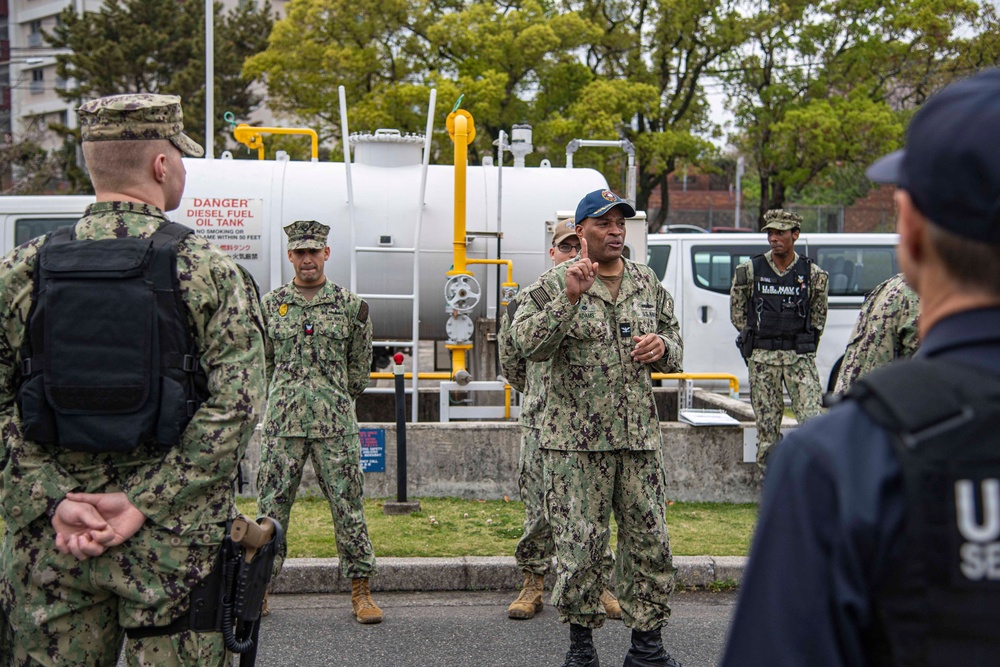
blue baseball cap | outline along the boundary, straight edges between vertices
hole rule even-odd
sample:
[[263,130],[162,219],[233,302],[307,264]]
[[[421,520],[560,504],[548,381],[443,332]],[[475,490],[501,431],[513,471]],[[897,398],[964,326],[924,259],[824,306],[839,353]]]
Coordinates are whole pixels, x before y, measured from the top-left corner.
[[880,158],[865,171],[871,181],[894,184],[907,192],[920,212],[936,225],[959,236],[988,244],[1000,244],[1000,68],[992,68],[947,86],[927,100],[914,115],[907,130],[906,147]]
[[575,220],[577,225],[581,224],[585,218],[602,216],[608,211],[617,206],[622,206],[624,217],[629,218],[636,216],[636,211],[628,202],[609,190],[597,190],[588,194],[581,200],[576,209]]

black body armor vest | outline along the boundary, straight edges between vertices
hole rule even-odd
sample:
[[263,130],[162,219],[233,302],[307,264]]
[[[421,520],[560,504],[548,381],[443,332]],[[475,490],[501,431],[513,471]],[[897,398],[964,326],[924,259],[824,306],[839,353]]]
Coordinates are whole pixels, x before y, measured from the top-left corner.
[[752,257],[754,280],[748,323],[756,330],[754,349],[793,350],[799,353],[816,352],[815,334],[811,331],[810,318],[809,285],[811,259],[801,255],[791,270],[782,277],[776,273],[763,255]]
[[1000,378],[944,361],[918,359],[895,363],[864,378],[848,393],[876,422],[895,434],[894,447],[902,468],[906,503],[906,518],[897,554],[900,560],[888,582],[876,594],[876,625],[869,642],[870,664],[915,667],[999,664],[1000,660],[1000,428]]
[[178,283],[176,263],[178,243],[193,231],[177,223],[165,223],[149,238],[76,240],[73,226],[52,232],[40,248],[25,341],[20,351],[21,383],[18,394],[24,438],[36,442],[84,452],[128,452],[149,441],[164,447],[175,446],[198,407],[207,397],[207,378],[200,364]]

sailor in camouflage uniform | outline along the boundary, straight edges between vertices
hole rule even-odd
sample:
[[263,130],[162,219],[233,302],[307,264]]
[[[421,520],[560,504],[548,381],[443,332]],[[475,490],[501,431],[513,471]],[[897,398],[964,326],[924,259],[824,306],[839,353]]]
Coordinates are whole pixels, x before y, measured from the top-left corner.
[[[265,295],[262,304],[267,335],[266,347],[268,391],[258,483],[258,511],[287,526],[306,461],[310,456],[321,488],[331,507],[342,575],[353,580],[352,605],[359,623],[380,623],[382,612],[371,599],[368,579],[376,574],[376,563],[363,512],[363,475],[360,462],[361,450],[354,403],[368,385],[372,359],[372,328],[367,303],[354,293],[327,280],[323,269],[331,251],[327,244],[328,226],[315,221],[297,221],[286,226],[288,256],[296,272],[293,281]],[[280,552],[275,562],[275,575],[279,573],[286,553]]]
[[[510,325],[517,308],[517,299],[513,299],[503,313],[498,341],[501,369],[510,384],[523,394],[519,419],[522,427],[518,482],[520,497],[525,506],[524,532],[515,549],[516,564],[524,575],[524,583],[518,597],[508,608],[508,617],[516,619],[530,619],[543,608],[544,577],[549,569],[554,550],[551,528],[546,516],[544,500],[545,490],[542,452],[539,446],[539,420],[547,390],[549,362],[529,362],[517,353],[511,336]],[[555,266],[575,259],[581,247],[573,218],[558,222],[552,236],[549,254]],[[605,584],[600,600],[609,618],[621,619],[621,609],[616,598]],[[610,545],[605,555],[603,581],[608,582],[614,563]]]
[[[219,249],[194,235],[181,239],[176,257],[181,296],[211,395],[194,414],[176,445],[166,450],[150,441],[127,453],[82,453],[23,439],[21,407],[15,401],[24,338],[33,297],[32,282],[44,236],[14,249],[0,263],[0,430],[5,448],[0,454],[5,463],[0,481],[0,508],[7,530],[0,558],[0,598],[14,633],[13,665],[115,666],[124,632],[168,625],[167,635],[128,638],[124,648],[127,665],[229,665],[221,632],[197,633],[177,626],[187,618],[191,589],[211,572],[229,519],[236,516],[233,487],[238,464],[257,419],[256,408],[263,403],[263,341],[258,304],[236,264]],[[168,220],[163,211],[178,207],[186,179],[181,154],[200,157],[204,150],[184,134],[179,97],[134,93],[102,98],[83,104],[78,110],[85,157],[98,198],[74,227],[79,239],[147,238]]]
[[579,260],[552,268],[523,294],[511,330],[518,352],[532,362],[551,362],[547,396],[538,423],[546,480],[546,505],[555,543],[558,573],[552,599],[570,628],[570,647],[564,667],[596,666],[598,661],[591,630],[602,626],[606,616],[598,598],[603,588],[602,561],[610,538],[609,521],[613,511],[618,525],[616,579],[624,623],[632,629],[632,643],[625,665],[676,666],[663,649],[660,630],[669,617],[674,574],[665,514],[667,502],[659,425],[649,372],[681,371],[682,347],[672,299],[649,268],[624,259],[625,218],[636,215],[632,206],[607,189],[589,193],[578,205],[575,218],[582,247]]
[[772,446],[779,440],[784,406],[783,386],[787,389],[796,419],[800,423],[821,413],[822,389],[817,368],[815,352],[826,321],[828,302],[828,274],[807,258],[795,252],[794,245],[800,233],[801,215],[773,208],[765,213],[762,231],[766,231],[771,250],[739,265],[735,271],[731,292],[731,321],[738,331],[748,326],[754,331],[754,348],[748,363],[751,400],[756,419],[758,440],[757,463],[763,468]]
[[880,284],[868,294],[863,304],[842,361],[835,389],[835,394],[843,394],[862,376],[896,359],[912,357],[919,346],[919,298],[906,282],[903,274],[899,273]]

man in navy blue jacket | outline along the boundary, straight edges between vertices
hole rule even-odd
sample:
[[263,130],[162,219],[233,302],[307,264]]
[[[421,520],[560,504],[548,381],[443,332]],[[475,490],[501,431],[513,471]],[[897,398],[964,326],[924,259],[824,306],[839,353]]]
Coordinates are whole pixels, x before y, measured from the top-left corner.
[[[770,459],[756,534],[722,665],[726,667],[862,665],[996,665],[1000,658],[1000,499],[1000,69],[991,69],[951,85],[929,99],[911,120],[905,149],[881,158],[866,172],[873,181],[896,183],[900,267],[920,297],[920,333],[924,343],[914,362],[894,362],[825,415],[799,427]],[[930,383],[907,382],[914,367],[941,380]]]

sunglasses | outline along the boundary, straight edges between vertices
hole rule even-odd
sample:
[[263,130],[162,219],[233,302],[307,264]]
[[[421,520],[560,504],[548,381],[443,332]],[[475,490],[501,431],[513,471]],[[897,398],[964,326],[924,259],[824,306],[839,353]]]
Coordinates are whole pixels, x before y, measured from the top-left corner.
[[560,243],[556,246],[560,252],[567,253],[573,251],[579,251],[582,246],[568,243]]

